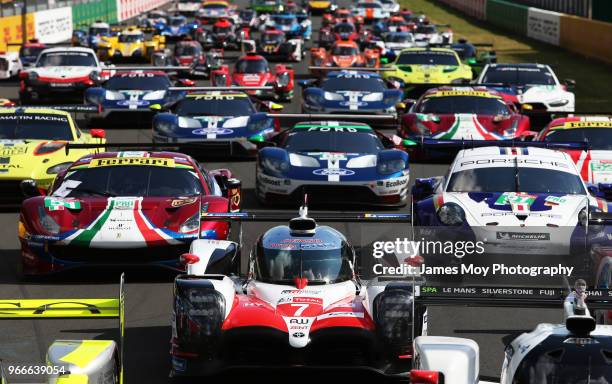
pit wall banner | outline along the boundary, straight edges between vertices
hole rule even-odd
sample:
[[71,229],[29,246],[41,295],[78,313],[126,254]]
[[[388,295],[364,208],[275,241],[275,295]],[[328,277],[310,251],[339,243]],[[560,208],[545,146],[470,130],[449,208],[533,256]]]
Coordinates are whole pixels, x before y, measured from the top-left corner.
[[563,14],[555,12],[543,10],[535,8],[528,8],[527,25],[527,36],[534,39],[558,46],[560,45],[561,18]]
[[[0,51],[7,51],[7,43],[21,43],[23,39],[22,33],[23,29],[22,25],[23,15],[17,15],[13,16],[8,16],[0,18]],[[25,20],[26,18],[27,39],[31,39],[34,38],[35,27],[34,14],[27,14]]]
[[117,17],[118,21],[121,21],[132,18],[164,5],[171,2],[171,0],[116,0],[117,6]]
[[34,15],[34,33],[36,38],[43,43],[58,43],[66,41],[71,38],[73,29],[72,10],[70,7],[64,7],[36,12]]

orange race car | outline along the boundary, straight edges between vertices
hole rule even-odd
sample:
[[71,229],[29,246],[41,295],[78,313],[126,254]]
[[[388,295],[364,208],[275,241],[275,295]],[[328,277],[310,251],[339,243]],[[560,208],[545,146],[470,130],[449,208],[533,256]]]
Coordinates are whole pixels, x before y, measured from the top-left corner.
[[[376,49],[366,49],[361,53],[358,45],[355,41],[345,40],[335,41],[328,52],[323,48],[311,48],[311,66],[316,67],[339,67],[344,68],[359,67],[376,68],[380,67],[380,52]],[[325,70],[321,69],[313,69],[311,72],[315,75],[324,75]]]
[[364,23],[363,17],[353,15],[350,9],[346,8],[338,8],[335,12],[331,13],[327,13],[323,15],[322,20],[322,27],[334,25],[340,21],[349,22],[355,24],[359,29]]

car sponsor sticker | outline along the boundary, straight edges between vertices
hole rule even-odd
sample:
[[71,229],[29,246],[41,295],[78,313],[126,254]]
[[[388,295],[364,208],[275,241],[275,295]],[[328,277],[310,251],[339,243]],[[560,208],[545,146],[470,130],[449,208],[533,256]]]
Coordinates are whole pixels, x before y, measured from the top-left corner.
[[563,128],[570,128],[568,129],[575,128],[612,128],[612,120],[610,121],[590,121],[570,122],[566,122],[563,124]]
[[7,157],[5,156],[10,156],[24,154],[28,151],[26,146],[17,146],[15,147],[4,147],[0,148],[0,156]]
[[439,91],[429,94],[425,96],[426,98],[433,97],[463,96],[482,97],[489,98],[501,98],[501,96],[493,94],[489,92],[485,91],[480,91],[458,90],[450,90],[446,91]]
[[77,210],[81,209],[81,204],[79,200],[73,199],[60,199],[52,197],[46,197],[44,200],[44,205],[46,209],[50,211],[54,211],[65,210],[66,208],[70,210]]
[[501,195],[497,199],[494,204],[497,205],[525,204],[530,206],[536,200],[537,196],[535,195],[531,195],[527,193],[515,192],[506,192]]
[[118,100],[117,105],[122,106],[145,106],[150,104],[150,102],[149,101],[141,100],[122,100],[124,101],[119,101]]
[[545,202],[544,205],[549,206],[555,206],[566,203],[567,201],[567,199],[563,197],[555,196],[548,196],[545,198]]
[[550,241],[550,233],[532,233],[510,232],[500,231],[496,232],[496,236],[497,240],[509,240],[524,241]]
[[597,172],[612,172],[612,161],[600,160],[592,160],[590,163],[591,169],[592,171]]
[[364,318],[364,313],[362,312],[329,312],[331,313],[326,313],[317,317],[317,320],[322,320],[332,318],[346,317],[351,318]]
[[191,204],[197,201],[197,197],[181,197],[177,199],[173,199],[171,202],[171,207],[175,208]]
[[355,172],[351,170],[347,169],[339,168],[323,168],[321,169],[317,169],[313,171],[313,174],[320,176],[350,176],[355,174]]
[[222,128],[215,128],[210,127],[206,128],[202,128],[198,129],[192,131],[193,134],[198,135],[206,136],[211,135],[228,135],[232,133],[233,131],[232,129]]
[[90,162],[89,167],[90,168],[109,166],[153,166],[168,167],[172,168],[175,167],[175,163],[173,159],[167,158],[155,158],[149,157],[147,158],[125,157],[123,158],[100,158],[94,159]]

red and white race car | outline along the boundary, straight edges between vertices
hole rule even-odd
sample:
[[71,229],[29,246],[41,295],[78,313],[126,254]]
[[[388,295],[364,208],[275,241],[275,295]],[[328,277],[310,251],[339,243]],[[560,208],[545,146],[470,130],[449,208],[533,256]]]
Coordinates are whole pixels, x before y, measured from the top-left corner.
[[250,52],[239,58],[235,65],[233,73],[230,73],[229,65],[224,65],[219,69],[211,72],[211,82],[213,86],[229,87],[232,86],[255,87],[273,87],[270,89],[248,90],[249,94],[255,95],[261,98],[268,98],[283,101],[287,101],[293,99],[294,89],[294,70],[283,64],[278,64],[274,66],[274,73],[270,68],[268,61],[262,56],[256,53]]
[[[189,252],[181,257],[187,265],[187,274],[176,276],[174,287],[171,351],[173,377],[210,375],[236,366],[263,367],[325,367],[366,369],[389,375],[406,375],[410,369],[412,334],[412,292],[405,282],[372,280],[367,285],[357,277],[354,270],[355,252],[343,234],[331,227],[317,224],[302,206],[299,217],[289,220],[289,224],[270,228],[256,242],[250,255],[249,277],[245,280],[233,275],[241,244],[228,241],[195,240]],[[409,214],[356,214],[350,221],[409,223]],[[207,214],[204,219],[247,221],[267,219],[258,214],[244,212],[233,214]],[[267,220],[278,221],[279,215],[268,215]],[[325,217],[326,221],[343,220],[335,217]]]
[[[361,53],[358,44],[354,41],[346,40],[342,40],[334,43],[328,51],[323,48],[311,48],[311,65],[315,67],[337,67],[346,68],[359,67],[376,68],[380,67],[380,54],[378,49],[366,49]],[[320,75],[325,72],[319,69],[314,69],[312,73]]]
[[84,91],[91,86],[97,85],[109,78],[112,73],[109,67],[104,67],[99,61],[94,51],[90,48],[78,47],[56,47],[46,49],[41,52],[34,66],[24,70],[19,74],[20,82],[19,96],[22,104],[27,104],[35,100],[65,98],[82,100]]

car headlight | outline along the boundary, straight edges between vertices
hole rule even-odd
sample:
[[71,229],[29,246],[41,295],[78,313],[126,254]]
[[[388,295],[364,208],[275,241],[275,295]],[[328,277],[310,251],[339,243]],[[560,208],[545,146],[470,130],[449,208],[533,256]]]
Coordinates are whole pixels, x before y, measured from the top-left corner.
[[262,131],[268,127],[269,125],[269,121],[268,119],[264,119],[257,122],[247,124],[247,130],[251,133],[256,133]]
[[[48,168],[46,172],[48,173],[46,174],[57,174],[69,168],[72,163],[73,162],[65,162],[63,163],[57,164],[53,166]],[[63,144],[62,147],[64,146]]]
[[60,225],[46,212],[44,207],[38,206],[39,221],[41,225],[44,230],[51,234],[56,235],[60,232]]
[[374,92],[376,93],[371,93],[363,97],[362,100],[366,102],[377,102],[382,100],[383,98],[383,94],[379,92]]
[[384,175],[391,174],[404,170],[406,165],[405,161],[401,159],[395,159],[397,160],[392,160],[379,163],[377,167],[379,173]]
[[164,90],[157,90],[159,91],[150,92],[143,96],[143,100],[157,100],[162,99],[165,97],[166,91]]
[[38,80],[39,76],[36,72],[32,71],[28,73],[28,79],[32,81],[34,81]]
[[193,216],[190,217],[186,220],[180,225],[179,230],[182,233],[188,233],[193,232],[198,230],[200,226],[200,212],[196,212]]
[[312,105],[320,105],[323,100],[322,99],[320,95],[316,94],[308,94],[305,98],[306,103]]
[[111,91],[107,90],[105,93],[104,98],[107,100],[115,101],[118,100],[123,100],[126,98],[125,97],[122,93],[118,92]]
[[337,101],[343,101],[344,99],[345,98],[341,95],[336,93],[330,92],[324,92],[324,99],[328,100]]
[[280,87],[284,87],[288,86],[290,81],[290,77],[289,73],[282,73],[277,76],[277,83]]
[[463,224],[465,221],[465,213],[463,209],[459,205],[455,203],[445,203],[439,208],[437,213],[439,219],[442,223],[446,225],[457,226]]
[[558,100],[554,100],[548,104],[552,107],[561,107],[566,105],[570,102],[569,101],[568,99],[562,99]]
[[281,174],[289,169],[289,163],[283,160],[272,158],[267,157],[263,157],[260,162],[261,166],[268,171],[274,174]]
[[[171,135],[173,130],[173,124],[169,122],[165,121],[162,121],[155,124],[154,127],[158,132],[167,135]],[[179,120],[182,119],[179,116]],[[180,121],[179,121],[179,125],[180,125]]]
[[45,142],[37,146],[34,151],[34,155],[44,155],[55,152],[65,147],[66,143],[64,142]]

